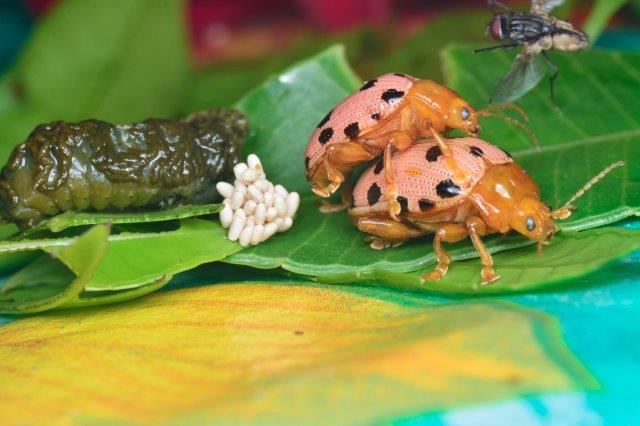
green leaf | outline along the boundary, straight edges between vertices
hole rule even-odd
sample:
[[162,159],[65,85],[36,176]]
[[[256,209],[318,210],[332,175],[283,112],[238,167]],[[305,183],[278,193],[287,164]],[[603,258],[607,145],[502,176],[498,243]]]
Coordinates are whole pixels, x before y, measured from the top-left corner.
[[55,308],[63,304],[67,300],[79,294],[96,271],[105,253],[109,231],[109,227],[105,225],[97,225],[78,238],[66,247],[62,246],[53,247],[49,252],[50,256],[42,257],[18,272],[8,279],[4,287],[0,288],[0,313],[27,313],[38,312]]
[[187,45],[184,24],[184,0],[115,0],[106,2],[99,0],[68,0],[55,7],[39,25],[3,85],[10,88],[2,91],[0,96],[12,98],[0,101],[0,111],[0,158],[6,158],[12,147],[23,141],[31,130],[39,123],[61,119],[71,121],[89,118],[98,118],[115,122],[130,122],[154,116],[170,116],[179,111],[188,71]]
[[595,41],[606,27],[609,21],[614,14],[627,3],[630,1],[628,0],[596,0],[582,29],[583,31],[587,33],[592,40]]
[[[365,241],[365,235],[357,230],[346,213],[324,214],[319,211],[314,197],[310,196],[303,199],[292,228],[285,233],[280,234],[257,246],[247,248],[225,259],[225,262],[266,269],[279,267],[297,274],[328,277],[334,275],[341,276],[346,280],[350,277],[356,278],[363,277],[375,271],[409,272],[424,268],[434,263],[436,259],[429,240],[419,239],[412,240],[399,247],[380,251],[372,250]],[[491,252],[532,244],[533,242],[516,235],[489,237],[487,242]],[[472,246],[467,240],[453,245],[451,252],[455,259],[464,259],[478,256]]]
[[165,210],[155,211],[127,212],[76,212],[72,211],[66,212],[48,219],[42,222],[35,227],[23,233],[22,236],[27,236],[42,230],[47,229],[53,232],[60,232],[68,228],[72,227],[103,223],[121,224],[142,223],[148,223],[181,219],[190,217],[207,215],[219,212],[222,208],[222,204],[207,204],[203,205],[184,205]]
[[[101,304],[125,300],[143,295],[160,287],[168,282],[174,274],[188,270],[202,264],[219,260],[242,249],[240,245],[226,239],[226,230],[214,221],[197,219],[184,219],[179,228],[171,231],[147,233],[143,232],[124,232],[109,236],[106,252],[99,266],[92,275],[90,280],[83,281],[81,290],[68,298],[62,307],[71,307]],[[37,260],[20,271],[18,276],[9,280],[9,286],[24,288],[41,284],[48,284],[53,293],[64,282],[55,271],[61,270],[49,256]],[[0,259],[7,253],[41,250],[55,257],[58,252],[69,246],[74,246],[81,237],[68,237],[0,242]],[[73,271],[77,271],[78,265],[67,265]]]
[[261,159],[272,181],[283,184],[290,191],[309,192],[309,187],[305,179],[303,166],[304,152],[311,130],[331,108],[359,86],[360,81],[352,72],[345,60],[343,46],[334,46],[314,57],[297,65],[280,75],[270,78],[262,85],[250,92],[239,101],[236,107],[247,114],[252,130],[244,148],[245,153],[256,153]]
[[[538,290],[560,285],[571,285],[573,279],[592,273],[622,257],[640,248],[640,232],[611,227],[606,227],[573,233],[560,234],[554,238],[550,245],[545,247],[540,257],[534,247],[527,247],[505,251],[494,256],[494,264],[496,272],[502,279],[488,285],[481,285],[480,271],[482,266],[479,259],[453,262],[444,278],[439,281],[423,281],[419,278],[427,270],[422,270],[404,274],[385,271],[361,274],[357,280],[391,283],[392,287],[405,290],[435,293],[458,294],[489,294],[523,292]],[[319,276],[318,281],[343,283],[353,277],[349,274],[342,276]]]
[[[580,55],[559,56],[557,60],[561,70],[557,94],[562,110],[556,110],[549,100],[547,88],[539,87],[523,99],[522,105],[530,116],[530,124],[541,140],[542,152],[536,152],[527,136],[517,128],[496,118],[488,117],[483,121],[483,138],[512,151],[541,186],[543,199],[559,207],[579,188],[609,163],[622,159],[628,162],[626,167],[615,171],[576,202],[578,212],[561,226],[566,230],[585,229],[610,223],[638,213],[640,205],[640,169],[634,160],[639,154],[639,125],[622,104],[630,111],[640,110],[640,99],[637,88],[640,81],[640,55],[596,52],[586,52]],[[340,51],[334,48],[298,65],[278,78],[270,79],[238,104],[251,118],[255,131],[247,150],[261,156],[267,172],[276,182],[308,194],[309,187],[304,178],[302,157],[308,137],[317,122],[334,106],[328,99],[344,98],[346,90],[358,86],[351,72],[342,72],[327,79],[328,70],[348,70]],[[383,272],[394,273],[424,270],[435,261],[430,241],[418,240],[382,252],[371,250],[364,241],[365,235],[356,230],[345,213],[321,215],[314,204],[317,197],[304,197],[293,229],[256,247],[251,247],[227,258],[226,262],[261,268],[281,268],[299,274],[361,281]],[[490,55],[472,54],[472,46],[448,49],[444,54],[446,69],[453,87],[478,106],[486,104],[489,91],[509,65],[508,55],[500,53],[501,61]],[[486,243],[492,253],[533,243],[515,235],[487,237]],[[453,246],[452,253],[455,259],[475,258],[478,254],[467,239]],[[602,76],[616,75],[604,92]],[[388,274],[387,285],[394,286],[394,277]],[[599,102],[584,102],[597,94]],[[622,76],[619,67],[626,67]],[[585,78],[592,84],[584,85]]]
[[149,233],[131,233],[127,232],[112,236],[109,240],[108,250],[100,267],[92,279],[84,288],[88,291],[116,291],[133,288],[155,282],[165,277],[171,278],[174,274],[191,269],[201,264],[219,260],[242,249],[240,245],[227,239],[225,230],[216,222],[210,220],[186,219],[181,222],[181,227],[173,231]]

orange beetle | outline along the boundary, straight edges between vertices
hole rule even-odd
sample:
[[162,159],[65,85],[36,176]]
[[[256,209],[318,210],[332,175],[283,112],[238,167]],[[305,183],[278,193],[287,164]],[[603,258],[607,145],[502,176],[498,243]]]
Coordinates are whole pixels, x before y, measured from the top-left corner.
[[[459,168],[440,134],[454,128],[475,135],[480,131],[478,115],[497,115],[524,128],[521,123],[507,116],[496,114],[493,110],[509,108],[514,109],[525,115],[516,105],[498,105],[479,113],[454,91],[431,80],[422,80],[400,73],[392,73],[366,82],[359,91],[346,98],[323,118],[311,136],[305,154],[305,167],[307,179],[311,182],[313,192],[322,197],[327,197],[337,190],[356,165],[369,161],[392,149],[403,150],[411,146],[418,136],[434,138],[438,143],[449,168],[463,178],[464,170]],[[397,190],[389,171],[385,170],[390,215],[395,219],[401,210],[395,199]],[[343,194],[344,206],[350,192],[348,188]]]
[[[452,243],[470,237],[480,256],[483,266],[481,273],[483,284],[491,283],[500,277],[494,273],[492,258],[479,237],[494,233],[505,233],[514,230],[538,242],[540,250],[557,230],[554,220],[568,218],[572,212],[571,203],[614,168],[625,164],[621,162],[613,163],[596,176],[571,198],[563,207],[553,211],[541,200],[538,186],[508,153],[480,139],[470,137],[447,140],[447,144],[459,167],[465,171],[468,177],[460,181],[447,166],[439,145],[433,141],[417,144],[406,150],[385,158],[365,172],[355,186],[350,207],[348,212],[354,223],[360,230],[370,235],[371,247],[377,249],[400,244],[409,239],[435,232],[433,243],[438,263],[434,270],[423,275],[424,280],[439,280],[446,272],[452,259],[442,247],[442,242]],[[398,191],[396,201],[401,207],[398,221],[392,219],[387,198],[387,183],[381,172],[384,167],[391,168]]]

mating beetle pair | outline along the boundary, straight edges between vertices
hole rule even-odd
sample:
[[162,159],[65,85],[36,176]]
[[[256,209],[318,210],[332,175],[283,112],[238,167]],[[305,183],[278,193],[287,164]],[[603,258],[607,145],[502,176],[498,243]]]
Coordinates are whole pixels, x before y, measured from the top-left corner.
[[[479,132],[478,113],[452,90],[427,80],[419,80],[403,74],[389,74],[368,82],[357,92],[344,100],[322,120],[312,135],[305,156],[306,172],[316,194],[327,197],[341,185],[355,166],[379,157],[384,157],[361,175],[352,192],[347,188],[343,193],[343,202],[350,197],[349,215],[360,230],[368,234],[373,248],[385,248],[428,233],[435,233],[433,242],[438,262],[434,271],[423,275],[423,279],[438,280],[445,274],[451,259],[440,243],[459,241],[469,236],[480,255],[482,263],[482,283],[487,284],[500,278],[494,273],[492,258],[479,237],[493,233],[504,233],[514,230],[538,242],[540,248],[556,231],[555,220],[571,216],[571,202],[612,169],[623,164],[614,163],[595,177],[561,208],[553,211],[541,200],[538,186],[505,151],[475,137],[445,140],[440,134],[450,129],[460,129],[474,136]],[[432,138],[415,144],[419,137]],[[397,152],[392,156],[393,147]]]

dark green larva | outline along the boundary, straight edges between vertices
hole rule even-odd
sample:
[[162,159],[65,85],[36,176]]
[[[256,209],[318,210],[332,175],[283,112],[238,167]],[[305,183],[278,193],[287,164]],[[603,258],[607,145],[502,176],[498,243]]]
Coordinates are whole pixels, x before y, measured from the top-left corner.
[[145,209],[163,209],[178,204],[213,202],[216,198],[215,183],[232,175],[232,169],[239,159],[239,151],[248,131],[246,118],[238,111],[220,108],[198,112],[182,120],[152,119],[129,125],[115,125],[97,120],[88,120],[77,123],[56,122],[39,125],[30,135],[26,141],[15,148],[9,161],[0,172],[0,213],[4,219],[17,223],[24,228],[32,227],[45,218],[67,211],[115,211]]

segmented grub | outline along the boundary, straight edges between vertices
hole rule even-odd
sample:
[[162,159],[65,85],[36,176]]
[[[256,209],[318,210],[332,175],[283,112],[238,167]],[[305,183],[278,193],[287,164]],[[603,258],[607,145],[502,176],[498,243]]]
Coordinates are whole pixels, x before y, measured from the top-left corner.
[[248,129],[245,117],[238,111],[227,109],[214,109],[196,113],[183,120],[151,119],[128,125],[116,125],[97,120],[88,120],[76,123],[55,122],[37,126],[26,141],[15,148],[9,160],[0,173],[0,212],[4,219],[16,222],[23,227],[31,227],[46,217],[67,211],[103,210],[162,209],[178,204],[211,202],[216,199],[215,182],[231,175],[233,166],[238,161],[239,151]]

